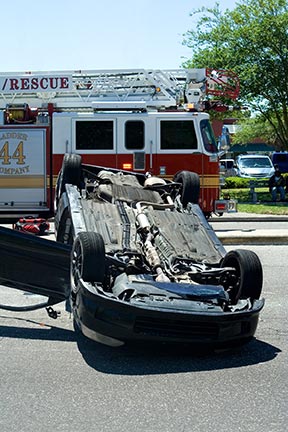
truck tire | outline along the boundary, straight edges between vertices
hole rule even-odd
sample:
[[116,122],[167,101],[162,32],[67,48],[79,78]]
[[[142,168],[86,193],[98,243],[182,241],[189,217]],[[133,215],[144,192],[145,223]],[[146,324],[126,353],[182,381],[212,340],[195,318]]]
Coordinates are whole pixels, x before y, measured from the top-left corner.
[[198,174],[188,171],[180,171],[175,174],[173,181],[182,184],[180,191],[181,197],[181,202],[184,208],[189,202],[193,204],[198,204],[200,193],[200,180]]
[[232,284],[224,282],[223,284],[225,289],[229,292],[230,299],[232,304],[236,304],[240,298],[244,298],[259,299],[262,291],[263,279],[263,272],[261,263],[257,255],[253,251],[242,249],[231,251],[226,254],[221,263],[221,267],[233,267],[236,271],[236,279]]
[[105,276],[105,247],[103,239],[100,234],[93,232],[80,232],[74,241],[71,254],[71,275],[73,279],[72,285],[77,286],[78,279],[81,278],[87,282],[94,282],[103,283]]

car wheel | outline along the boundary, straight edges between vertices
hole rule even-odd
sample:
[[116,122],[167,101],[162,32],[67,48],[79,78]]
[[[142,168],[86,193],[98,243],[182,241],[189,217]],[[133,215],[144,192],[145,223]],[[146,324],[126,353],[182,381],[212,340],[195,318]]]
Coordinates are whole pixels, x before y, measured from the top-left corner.
[[76,287],[80,278],[87,282],[97,282],[101,283],[104,281],[105,273],[105,247],[103,239],[100,234],[93,232],[80,232],[73,244],[71,255],[71,274],[73,282],[71,285]]
[[80,187],[81,179],[81,164],[82,160],[80,155],[76,154],[65,154],[63,160],[62,167],[57,177],[54,195],[54,213],[56,213],[60,198],[62,193],[65,192],[65,184],[71,184]]
[[259,299],[262,290],[263,276],[262,266],[258,256],[253,251],[242,249],[232,251],[228,252],[222,260],[221,267],[231,267],[235,269],[236,278],[222,281],[224,287],[229,293],[232,304],[236,304],[240,298],[246,298]]
[[180,171],[175,174],[174,179],[173,177],[174,182],[181,183],[181,187],[180,191],[181,197],[181,203],[185,208],[189,202],[196,204],[198,203],[200,194],[200,180],[198,174],[188,171]]
[[80,154],[65,154],[63,160],[61,171],[59,177],[57,181],[60,194],[65,191],[65,184],[71,184],[80,187],[81,171],[81,164],[82,160]]

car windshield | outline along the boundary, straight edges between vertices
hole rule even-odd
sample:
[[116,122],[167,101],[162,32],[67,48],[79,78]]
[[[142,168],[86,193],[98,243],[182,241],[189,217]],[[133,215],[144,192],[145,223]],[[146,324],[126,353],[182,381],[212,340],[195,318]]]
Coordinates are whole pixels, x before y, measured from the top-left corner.
[[242,159],[239,161],[239,165],[242,167],[247,168],[272,168],[272,163],[269,158],[248,158],[246,159]]

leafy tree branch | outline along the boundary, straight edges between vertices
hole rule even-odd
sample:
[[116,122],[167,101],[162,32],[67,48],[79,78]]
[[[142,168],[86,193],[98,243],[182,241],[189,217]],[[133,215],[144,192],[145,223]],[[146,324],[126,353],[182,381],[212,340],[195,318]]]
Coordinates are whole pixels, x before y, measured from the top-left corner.
[[183,63],[183,67],[211,67],[217,69],[230,69],[236,72],[240,78],[241,88],[240,103],[248,105],[252,112],[258,117],[257,122],[262,122],[263,129],[262,136],[267,127],[267,138],[279,147],[288,150],[288,10],[288,5],[286,0],[241,0],[236,6],[234,10],[221,11],[218,2],[212,8],[200,8],[192,10],[190,15],[195,24],[194,29],[187,31],[183,36],[183,44],[191,48],[192,56]]

